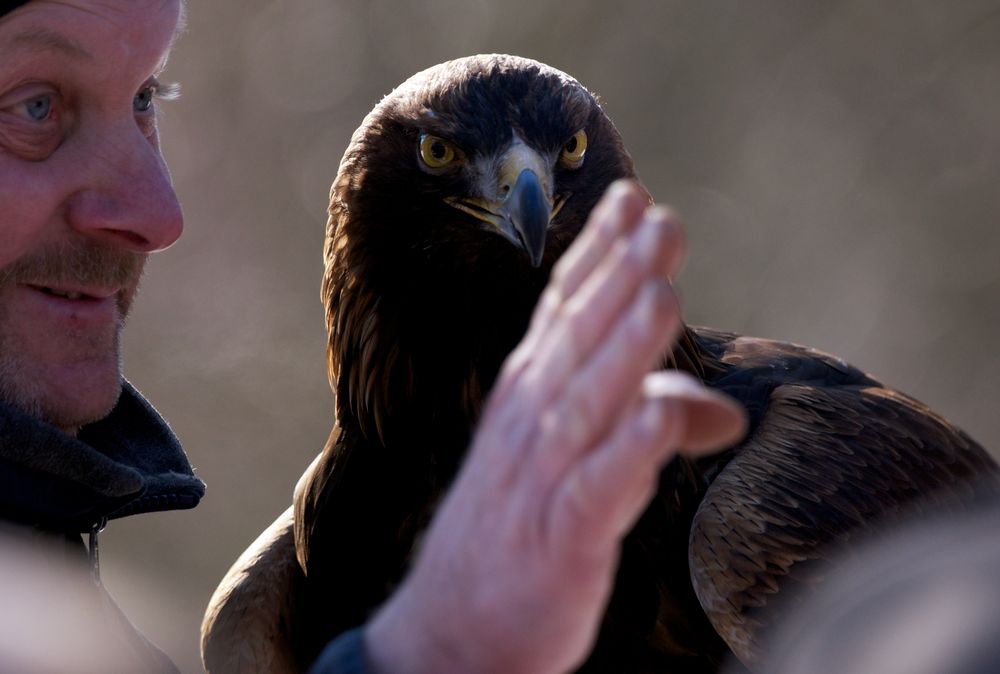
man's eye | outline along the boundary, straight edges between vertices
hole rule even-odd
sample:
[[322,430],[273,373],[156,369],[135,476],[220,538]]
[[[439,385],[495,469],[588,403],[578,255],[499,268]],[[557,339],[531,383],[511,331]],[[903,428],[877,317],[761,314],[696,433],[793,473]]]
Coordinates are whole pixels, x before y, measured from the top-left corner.
[[34,97],[27,100],[23,103],[25,111],[32,120],[41,122],[46,120],[50,116],[52,100],[48,94]]
[[133,102],[133,107],[136,112],[148,112],[152,107],[155,94],[155,87],[149,86],[140,90],[135,96]]

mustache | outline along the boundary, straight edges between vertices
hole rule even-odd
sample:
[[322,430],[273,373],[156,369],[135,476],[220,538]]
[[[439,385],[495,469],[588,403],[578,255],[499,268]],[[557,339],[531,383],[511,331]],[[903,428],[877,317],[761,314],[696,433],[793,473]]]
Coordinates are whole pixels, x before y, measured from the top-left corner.
[[0,269],[0,287],[19,284],[28,284],[47,287],[65,285],[78,285],[103,288],[128,288],[137,284],[142,274],[147,254],[101,245],[86,241],[68,240],[52,244],[22,257]]

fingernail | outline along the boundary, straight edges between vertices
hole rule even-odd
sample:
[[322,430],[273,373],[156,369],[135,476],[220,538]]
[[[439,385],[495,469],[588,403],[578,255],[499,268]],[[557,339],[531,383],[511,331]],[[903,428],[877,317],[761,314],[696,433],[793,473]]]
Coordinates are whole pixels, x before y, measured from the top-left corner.
[[612,184],[607,191],[607,194],[610,199],[617,201],[625,198],[634,188],[630,180],[620,179],[612,183]]
[[620,227],[622,203],[625,199],[630,189],[630,183],[625,180],[616,180],[607,190],[599,201],[591,218],[596,222],[599,229],[605,230],[608,236],[616,234]]
[[661,206],[654,206],[646,210],[639,233],[636,239],[636,243],[642,262],[650,266],[655,265],[659,255],[665,248],[670,250],[666,267],[663,271],[670,274],[676,265],[679,251],[678,243],[681,236],[681,228],[671,210]]
[[642,384],[644,395],[651,398],[668,397],[693,397],[714,398],[721,397],[717,393],[705,387],[691,376],[681,372],[671,370],[653,372],[645,376]]

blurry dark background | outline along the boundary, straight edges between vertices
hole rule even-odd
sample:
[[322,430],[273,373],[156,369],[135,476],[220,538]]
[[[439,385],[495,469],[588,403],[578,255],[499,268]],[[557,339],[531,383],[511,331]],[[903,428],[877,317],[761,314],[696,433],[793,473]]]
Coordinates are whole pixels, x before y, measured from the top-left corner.
[[182,83],[183,98],[162,107],[161,135],[186,214],[187,233],[170,252],[154,258],[127,333],[126,373],[169,419],[210,490],[198,511],[148,516],[113,523],[102,538],[105,581],[137,623],[188,671],[198,671],[197,631],[204,606],[220,578],[246,545],[289,504],[295,480],[324,442],[332,421],[332,399],[324,373],[324,332],[318,295],[327,190],[351,133],[379,98],[415,71],[447,59],[478,52],[509,52],[542,60],[571,74],[602,96],[652,194],[679,210],[688,226],[690,254],[680,284],[690,322],[803,343],[837,354],[933,406],[995,452],[1000,450],[1000,80],[1000,1],[980,1],[681,1],[430,0],[408,4],[391,0],[189,0],[190,22],[165,75]]

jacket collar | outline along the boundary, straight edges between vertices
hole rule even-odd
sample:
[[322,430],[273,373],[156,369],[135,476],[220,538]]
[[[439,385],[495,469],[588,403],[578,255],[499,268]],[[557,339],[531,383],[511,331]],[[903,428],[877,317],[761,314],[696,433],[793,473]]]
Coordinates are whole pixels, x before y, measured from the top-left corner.
[[103,520],[139,513],[195,507],[204,493],[204,483],[196,477],[177,439],[163,419],[130,383],[123,380],[122,393],[116,406],[106,418],[83,428],[75,438],[8,405],[0,404],[0,518],[25,524],[64,531],[88,531]]

